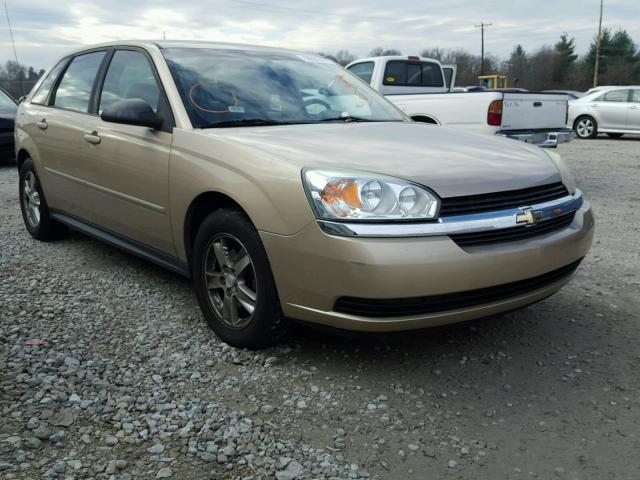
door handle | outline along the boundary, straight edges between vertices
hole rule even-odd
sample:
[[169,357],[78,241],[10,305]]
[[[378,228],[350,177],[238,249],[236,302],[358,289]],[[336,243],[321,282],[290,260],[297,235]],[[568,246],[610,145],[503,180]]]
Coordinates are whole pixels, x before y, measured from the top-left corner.
[[598,104],[597,103],[593,103],[589,105],[592,107],[593,107],[597,108],[598,106]]
[[101,142],[101,138],[96,131],[94,131],[86,134],[85,133],[84,138],[88,143],[94,144],[98,144]]
[[46,130],[48,127],[48,123],[47,125],[46,119],[42,119],[41,121],[37,121],[36,124],[37,127],[42,130]]
[[636,105],[633,105],[629,108],[633,109],[637,109],[640,108]]

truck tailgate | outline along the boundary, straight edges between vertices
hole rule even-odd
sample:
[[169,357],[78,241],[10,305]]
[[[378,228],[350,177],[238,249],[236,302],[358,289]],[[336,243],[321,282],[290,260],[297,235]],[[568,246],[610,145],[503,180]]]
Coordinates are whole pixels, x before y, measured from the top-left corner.
[[567,103],[568,97],[565,95],[537,93],[533,92],[511,93],[504,92],[502,123],[502,130],[556,129],[565,127]]

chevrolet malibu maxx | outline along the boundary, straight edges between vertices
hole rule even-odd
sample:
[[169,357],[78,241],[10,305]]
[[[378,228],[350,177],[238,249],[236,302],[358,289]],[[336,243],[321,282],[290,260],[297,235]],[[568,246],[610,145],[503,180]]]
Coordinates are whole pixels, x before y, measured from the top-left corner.
[[519,308],[552,295],[568,282],[591,246],[594,222],[589,205],[557,154],[511,140],[479,136],[415,123],[356,76],[324,58],[307,53],[245,45],[171,42],[116,42],[72,52],[56,63],[19,107],[15,130],[21,207],[26,228],[35,239],[50,240],[73,228],[191,278],[206,321],[226,343],[255,349],[274,343],[283,334],[286,317],[342,329],[374,331],[413,329],[477,318]]

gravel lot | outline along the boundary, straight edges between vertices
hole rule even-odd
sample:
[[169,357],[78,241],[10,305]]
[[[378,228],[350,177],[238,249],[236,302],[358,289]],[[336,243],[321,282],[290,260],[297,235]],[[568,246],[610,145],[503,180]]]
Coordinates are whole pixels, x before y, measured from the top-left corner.
[[23,227],[17,197],[17,173],[13,166],[0,166],[0,477],[7,479],[225,479],[294,478],[635,479],[640,471],[640,250],[638,212],[640,205],[640,137],[611,140],[575,141],[559,148],[595,208],[597,227],[595,246],[574,281],[557,295],[522,311],[458,325],[404,334],[344,337],[297,326],[285,343],[264,352],[239,351],[221,343],[205,325],[188,281],[77,233],[61,241],[45,244],[32,240]]

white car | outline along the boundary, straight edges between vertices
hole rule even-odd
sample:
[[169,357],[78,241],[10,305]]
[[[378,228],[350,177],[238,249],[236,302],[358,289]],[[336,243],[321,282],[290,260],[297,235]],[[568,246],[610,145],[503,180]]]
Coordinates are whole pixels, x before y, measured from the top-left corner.
[[591,90],[583,97],[569,102],[568,121],[567,125],[575,130],[578,137],[584,139],[596,137],[598,133],[605,133],[613,138],[618,138],[625,134],[640,134],[640,86],[606,86]]

